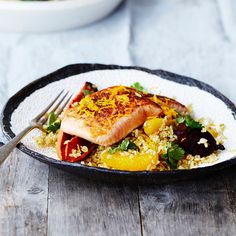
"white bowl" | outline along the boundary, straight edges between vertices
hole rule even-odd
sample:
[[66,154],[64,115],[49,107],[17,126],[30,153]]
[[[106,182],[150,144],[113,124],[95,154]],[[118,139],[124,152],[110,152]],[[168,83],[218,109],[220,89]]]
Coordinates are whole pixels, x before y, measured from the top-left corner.
[[64,30],[73,28],[85,25],[91,23],[100,19],[104,17],[114,10],[122,0],[74,0],[52,1],[35,2],[25,1],[0,1],[0,30],[3,31],[28,32],[46,32]]

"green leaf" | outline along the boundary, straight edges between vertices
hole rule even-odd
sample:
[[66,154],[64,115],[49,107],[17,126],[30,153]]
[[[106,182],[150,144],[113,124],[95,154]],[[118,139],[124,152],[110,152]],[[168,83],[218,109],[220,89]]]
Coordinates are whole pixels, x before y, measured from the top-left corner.
[[168,159],[168,154],[166,153],[167,154],[162,154],[162,158],[166,160]]
[[92,94],[94,92],[87,90],[83,90],[84,97],[85,96]]
[[173,159],[178,161],[182,159],[185,153],[185,151],[178,145],[173,143],[171,147],[168,150],[168,155],[169,159]]
[[136,144],[130,141],[128,147],[128,149],[134,150],[138,149],[137,148]]
[[50,112],[48,115],[47,124],[47,126],[49,126],[53,124],[57,119],[57,118],[54,112]]
[[54,133],[60,128],[61,122],[57,117],[55,113],[54,112],[50,112],[48,116],[47,122],[45,127],[46,131],[50,132],[54,132]]
[[179,124],[186,122],[185,121],[185,117],[181,116],[180,116],[176,118],[176,122]]
[[121,151],[125,151],[128,150],[129,142],[130,141],[126,139],[124,140],[123,140],[119,146],[118,146]]
[[62,121],[57,121],[55,122],[46,128],[48,132],[49,131],[54,132],[55,133],[59,128],[60,130],[61,122]]
[[185,122],[187,127],[200,129],[203,128],[202,124],[201,124],[193,119],[188,115],[187,117],[186,115]]
[[188,116],[180,116],[176,118],[176,122],[179,124],[184,123],[187,127],[191,128],[202,129],[203,127],[203,125],[199,123],[200,122],[194,120],[190,115],[186,115]]
[[113,148],[111,148],[108,150],[109,154],[114,154],[117,150],[118,149],[111,147]]
[[119,145],[115,147],[111,147],[109,150],[110,155],[111,154],[113,154],[117,151],[127,151],[128,149],[135,150],[137,149],[137,145],[136,147],[135,143],[132,142],[127,139],[124,139]]
[[136,89],[136,90],[144,92],[142,91],[144,91],[144,87],[138,82],[135,82],[135,83],[131,85],[131,87]]
[[166,154],[163,154],[162,157],[167,163],[170,167],[172,169],[176,169],[177,167],[178,161],[182,159],[184,157],[185,153],[185,151],[178,145],[174,143],[169,143],[167,146],[167,150]]
[[177,162],[176,161],[172,159],[168,159],[167,163],[170,167],[172,169],[176,169],[177,167]]

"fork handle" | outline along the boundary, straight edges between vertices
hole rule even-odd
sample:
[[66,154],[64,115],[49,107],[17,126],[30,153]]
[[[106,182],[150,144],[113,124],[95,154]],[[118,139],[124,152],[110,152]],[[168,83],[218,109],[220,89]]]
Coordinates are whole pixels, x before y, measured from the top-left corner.
[[21,140],[25,135],[33,129],[36,127],[34,126],[29,126],[26,128],[17,135],[10,141],[6,144],[1,147],[0,148],[0,166],[4,161],[9,155]]

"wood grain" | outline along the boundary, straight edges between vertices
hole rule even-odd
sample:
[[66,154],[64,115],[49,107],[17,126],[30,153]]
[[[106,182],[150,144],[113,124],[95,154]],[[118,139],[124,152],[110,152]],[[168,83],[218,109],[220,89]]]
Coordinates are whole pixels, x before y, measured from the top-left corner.
[[[60,236],[87,235],[170,235],[177,235],[181,236],[190,235],[236,235],[236,166],[217,173],[212,176],[193,181],[158,186],[138,187],[114,186],[103,183],[94,183],[51,168],[49,175],[47,166],[15,150],[0,168],[0,236],[23,235],[35,236],[40,235]],[[127,64],[131,58],[131,63],[155,68],[159,67],[195,77],[209,82],[235,100],[235,43],[230,40],[230,35],[217,12],[216,1],[192,0],[173,1],[168,3],[161,1],[128,0],[130,9],[126,9],[130,14],[129,32],[123,31],[123,24],[128,25],[123,15],[116,14],[111,22],[108,18],[104,27],[104,21],[93,26],[79,30],[48,35],[8,35],[0,33],[0,110],[4,104],[10,92],[15,92],[24,84],[43,74],[70,63],[89,61]],[[112,45],[104,55],[104,46],[107,38],[123,49],[119,50]],[[103,37],[99,36],[96,44],[92,36],[98,28],[102,30]],[[121,37],[116,37],[106,32],[106,26],[111,28]],[[125,32],[129,35],[129,39],[123,40]],[[174,36],[170,38],[170,32],[174,32]],[[142,222],[140,226],[140,214]],[[122,25],[117,24],[118,20]]]
[[[48,185],[48,166],[37,161],[17,150],[14,150],[12,154],[8,158],[0,167],[0,235],[8,236],[23,235],[47,235],[47,207]],[[7,82],[8,62],[8,50],[4,50],[0,47],[0,106],[1,110],[7,99],[9,86]],[[1,132],[0,139],[6,141],[3,137]]]
[[45,165],[31,158],[17,150],[16,149],[0,167],[0,235],[14,236],[17,235],[47,235],[47,206],[48,184],[48,167]]
[[130,235],[134,236],[142,234],[141,233],[139,217],[138,200],[137,187],[113,186],[108,184],[91,182],[87,180],[54,169],[50,169],[49,182],[49,191],[48,222],[49,227],[47,232],[51,236],[57,236],[61,235],[65,236],[82,235]]
[[235,177],[235,172],[236,168],[231,168],[214,174],[214,176],[202,178],[198,180],[160,186],[140,187],[140,202],[143,224],[143,235],[205,235],[235,235],[236,229],[236,220],[235,187]]

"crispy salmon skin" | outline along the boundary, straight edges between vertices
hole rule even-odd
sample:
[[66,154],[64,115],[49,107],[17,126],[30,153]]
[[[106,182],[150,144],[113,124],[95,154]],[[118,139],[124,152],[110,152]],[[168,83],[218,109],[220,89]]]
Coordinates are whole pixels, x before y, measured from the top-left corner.
[[77,104],[76,104],[67,110],[62,121],[61,128],[65,133],[83,138],[91,142],[104,146],[108,146],[118,142],[128,135],[131,131],[144,123],[148,117],[151,117],[163,115],[163,112],[159,105],[155,103],[148,98],[141,92],[129,87],[121,86],[114,86],[99,91],[89,95],[84,98]]

